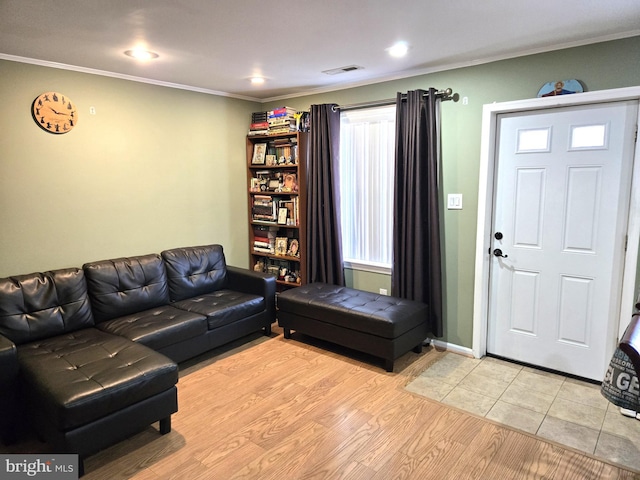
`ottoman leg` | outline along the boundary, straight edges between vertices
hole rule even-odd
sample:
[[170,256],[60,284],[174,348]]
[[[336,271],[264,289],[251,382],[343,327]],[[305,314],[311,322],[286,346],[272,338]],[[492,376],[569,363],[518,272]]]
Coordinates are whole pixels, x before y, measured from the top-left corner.
[[162,435],[164,435],[170,432],[171,430],[171,416],[168,416],[168,417],[161,419],[159,423],[159,430]]
[[286,339],[290,339],[291,337],[291,330],[288,328],[284,328],[284,338]]
[[265,326],[264,331],[264,335],[269,336],[271,335],[271,325],[267,325],[269,326]]

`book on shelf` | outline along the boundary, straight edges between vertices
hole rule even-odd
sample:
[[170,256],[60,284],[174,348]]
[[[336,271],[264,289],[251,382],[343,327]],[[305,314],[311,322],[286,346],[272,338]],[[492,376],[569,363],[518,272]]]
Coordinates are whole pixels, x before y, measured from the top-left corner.
[[254,123],[265,121],[267,121],[268,117],[268,111],[261,111],[259,112],[253,112],[251,118],[251,122]]
[[253,198],[252,213],[252,217],[254,220],[275,222],[277,218],[277,206],[272,197],[265,195],[255,195]]
[[289,115],[293,116],[296,112],[295,108],[284,106],[286,107],[279,107],[274,109],[267,112],[267,117],[278,116]]
[[255,252],[269,254],[274,254],[276,250],[269,248],[256,247],[255,244],[253,249]]

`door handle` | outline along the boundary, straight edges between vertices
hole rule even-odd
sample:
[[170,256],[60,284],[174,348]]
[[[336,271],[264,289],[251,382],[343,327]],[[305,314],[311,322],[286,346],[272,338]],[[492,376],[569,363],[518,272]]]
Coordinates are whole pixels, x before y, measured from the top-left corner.
[[497,248],[498,249],[494,249],[493,254],[494,256],[499,257],[508,258],[508,255],[504,254],[503,253],[501,249]]

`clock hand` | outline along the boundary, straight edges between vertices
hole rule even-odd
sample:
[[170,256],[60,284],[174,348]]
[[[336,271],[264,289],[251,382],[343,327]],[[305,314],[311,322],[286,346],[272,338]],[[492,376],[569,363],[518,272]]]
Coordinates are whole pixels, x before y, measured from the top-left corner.
[[66,115],[64,116],[68,115],[62,112],[59,112],[54,109],[50,107],[49,107],[55,114],[60,115]]

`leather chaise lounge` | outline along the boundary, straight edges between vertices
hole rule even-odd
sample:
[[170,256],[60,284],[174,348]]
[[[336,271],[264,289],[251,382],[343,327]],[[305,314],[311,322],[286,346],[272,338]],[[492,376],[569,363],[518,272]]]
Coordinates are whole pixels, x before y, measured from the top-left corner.
[[256,272],[227,266],[221,245],[170,249],[156,254],[87,263],[82,267],[10,277],[0,280],[0,399],[3,412],[0,433],[4,442],[14,436],[18,414],[23,413],[35,431],[57,453],[79,453],[81,473],[84,458],[125,438],[158,421],[161,434],[171,431],[171,415],[177,411],[178,362],[262,329],[268,334],[275,319],[275,278]]

